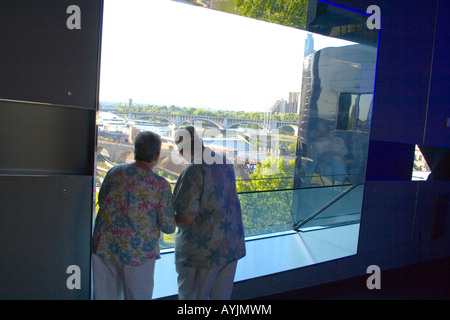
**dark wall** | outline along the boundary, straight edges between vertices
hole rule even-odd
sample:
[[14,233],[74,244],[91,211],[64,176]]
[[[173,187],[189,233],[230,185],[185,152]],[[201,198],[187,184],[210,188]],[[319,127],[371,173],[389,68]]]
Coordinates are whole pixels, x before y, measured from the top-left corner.
[[[0,4],[0,217],[0,279],[0,299],[88,299],[90,292],[90,236],[93,204],[94,160],[96,137],[95,121],[98,102],[102,1],[96,0],[62,1],[2,0]],[[68,288],[66,282],[73,272],[67,273],[67,268],[73,264],[80,268],[79,278],[80,288]],[[80,24],[72,20],[74,11],[66,11],[70,5],[78,5]],[[73,29],[66,26],[69,19],[69,26],[76,25],[81,29]]]
[[[100,37],[101,1],[73,1],[61,0],[57,1],[45,0],[1,0],[0,5],[0,32],[1,36],[0,65],[1,74],[0,99],[8,99],[76,106],[95,110],[97,101]],[[73,15],[66,10],[71,5],[77,5],[80,9],[80,29],[68,29],[67,20]]]
[[[448,20],[450,12],[450,1],[442,0],[340,0],[322,1],[320,10],[316,10],[318,1],[310,0],[308,14],[334,14],[337,10],[325,10],[330,3],[355,11],[365,13],[369,5],[378,5],[381,11],[381,25],[378,42],[378,57],[373,110],[365,188],[357,255],[257,279],[235,285],[235,297],[251,296],[257,287],[259,296],[311,286],[366,274],[367,267],[374,264],[385,270],[439,258],[450,256],[450,206],[449,195],[450,189],[449,172],[450,128],[448,122],[450,110],[448,106],[450,70],[449,47],[450,24]],[[422,148],[430,166],[436,169],[429,181],[411,181],[415,144]],[[340,37],[356,41],[359,36],[362,43],[370,45],[374,37],[364,29],[360,35],[344,35]],[[330,26],[320,27],[320,19],[316,16],[308,16],[309,25],[314,31],[329,30]]]

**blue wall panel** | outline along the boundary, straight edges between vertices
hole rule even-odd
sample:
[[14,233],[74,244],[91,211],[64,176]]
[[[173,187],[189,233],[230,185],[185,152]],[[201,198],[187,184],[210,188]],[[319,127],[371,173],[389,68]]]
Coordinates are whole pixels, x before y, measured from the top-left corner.
[[363,212],[361,216],[360,233],[358,248],[358,255],[372,251],[377,251],[408,244],[411,239],[415,210],[417,189],[417,184],[410,181],[367,181],[365,187],[365,192],[363,204]]
[[448,39],[450,32],[450,25],[449,21],[450,13],[450,1],[443,1],[439,1],[436,27],[435,44],[433,54],[432,74],[430,86],[430,93],[426,121],[425,135],[423,144],[429,146],[450,148],[450,61],[449,57],[450,49],[450,40]]
[[389,181],[402,180],[411,180],[415,146],[410,144],[406,144],[387,142],[372,141],[369,144],[366,175],[366,181],[374,181],[385,180]]
[[434,23],[436,11],[436,1],[374,1],[373,5],[379,3],[382,17],[381,24],[374,105],[372,121],[371,136],[373,140],[414,144],[422,139],[427,104],[433,43]]

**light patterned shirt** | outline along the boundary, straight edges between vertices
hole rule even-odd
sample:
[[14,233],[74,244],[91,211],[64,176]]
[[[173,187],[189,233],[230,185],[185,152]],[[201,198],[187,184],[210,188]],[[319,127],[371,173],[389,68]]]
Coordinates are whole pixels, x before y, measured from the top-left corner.
[[139,168],[133,163],[118,165],[109,170],[104,180],[98,196],[99,210],[95,223],[93,238],[92,252],[102,257],[128,265],[139,266],[149,259],[160,259],[159,241],[160,232],[171,233],[175,232],[175,223],[173,207],[173,198],[169,183],[152,171]]
[[[193,223],[187,228],[178,228],[175,243],[175,264],[193,268],[215,268],[236,261],[245,255],[244,231],[240,203],[237,193],[235,175],[232,163],[227,165],[224,157],[222,164],[217,163],[209,164],[204,163],[199,164],[191,163],[182,173],[175,186],[174,193],[174,207],[177,216],[195,216]],[[207,148],[214,158],[214,152]]]

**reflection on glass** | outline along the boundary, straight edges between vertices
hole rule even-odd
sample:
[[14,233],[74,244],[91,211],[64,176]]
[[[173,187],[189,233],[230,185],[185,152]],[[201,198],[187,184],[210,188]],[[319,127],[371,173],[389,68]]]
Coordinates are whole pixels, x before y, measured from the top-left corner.
[[[350,224],[359,223],[360,219],[364,187],[363,183],[356,185],[349,185],[329,186],[317,188],[307,188],[294,190],[293,197],[293,207],[297,207],[301,205],[301,217],[306,217],[299,221],[294,224],[294,228],[303,231],[319,228],[324,228],[340,226]],[[316,201],[303,201],[300,203],[295,203],[300,199],[316,199]]]
[[336,129],[341,130],[369,131],[369,127],[373,94],[361,94],[345,93],[341,93],[339,99],[338,115]]
[[[299,123],[299,147],[297,152],[295,188],[306,189],[294,192],[292,213],[297,228],[314,221],[322,227],[325,220],[318,219],[310,220],[311,216],[324,217],[329,216],[325,211],[346,212],[343,208],[348,207],[354,208],[347,214],[352,217],[349,221],[356,221],[362,205],[362,185],[364,181],[368,148],[370,124],[372,109],[376,62],[376,48],[358,44],[345,46],[324,48],[311,53],[305,59],[302,88],[302,100]],[[326,186],[335,186],[329,189],[322,188]],[[318,212],[323,206],[328,209]],[[339,201],[333,202],[338,197]]]
[[412,176],[411,180],[416,181],[426,181],[431,172],[431,170],[427,162],[418,145],[416,145],[415,148],[414,160],[413,167]]
[[308,4],[308,0],[280,0],[276,1],[258,0],[202,0],[171,0],[174,1],[183,2],[202,7],[239,15],[245,17],[261,20],[282,25],[301,29],[305,29]]
[[[350,42],[306,32],[297,25],[285,26],[240,16],[169,0],[105,0],[102,47],[102,63],[100,87],[100,109],[98,121],[97,188],[101,185],[103,175],[116,163],[133,161],[133,140],[138,131],[149,130],[159,133],[163,139],[161,159],[155,171],[173,184],[187,164],[175,160],[176,149],[173,142],[173,131],[192,124],[202,133],[205,145],[216,151],[225,153],[235,167],[247,236],[289,230],[306,220],[309,228],[315,223],[333,225],[358,221],[360,213],[371,115],[377,49]],[[161,248],[170,248],[173,244],[173,236],[163,236]],[[294,11],[305,7],[306,1],[292,1]],[[242,11],[247,2],[235,0]],[[220,5],[218,0],[210,3]],[[320,214],[311,218],[320,209]]]

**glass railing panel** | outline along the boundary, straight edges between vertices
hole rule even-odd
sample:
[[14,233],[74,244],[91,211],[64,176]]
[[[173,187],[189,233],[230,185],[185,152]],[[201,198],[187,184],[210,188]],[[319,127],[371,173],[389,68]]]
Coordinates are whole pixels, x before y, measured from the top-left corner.
[[338,226],[355,223],[359,223],[360,219],[364,188],[364,184],[358,185],[345,185],[294,190],[296,194],[295,200],[297,205],[293,207],[293,214],[297,219],[295,225],[298,230],[303,231],[320,228],[324,228]]
[[[306,231],[311,229],[331,227],[354,223],[359,223],[361,213],[364,185],[339,185],[335,186],[319,187],[290,190],[274,190],[238,193],[241,204],[245,235],[246,237],[267,236],[277,233],[292,230],[294,226],[300,224],[308,218],[309,221],[299,227],[299,231]],[[173,249],[176,234],[161,234],[160,249]],[[341,195],[343,196],[311,219],[310,217]],[[345,193],[348,189],[354,187],[351,191]],[[294,221],[293,217],[299,220]]]
[[290,213],[292,204],[292,190],[284,190],[280,191],[252,192],[239,194],[241,204],[244,227],[246,237],[275,233],[292,229],[293,220]]
[[[241,205],[245,236],[247,237],[268,236],[280,232],[292,230],[293,221],[291,214],[292,198],[293,190],[271,190],[267,191],[249,192],[239,193],[239,197]],[[161,250],[170,249],[174,247],[175,233],[173,234],[161,234],[160,243]]]

